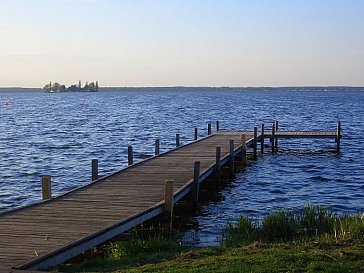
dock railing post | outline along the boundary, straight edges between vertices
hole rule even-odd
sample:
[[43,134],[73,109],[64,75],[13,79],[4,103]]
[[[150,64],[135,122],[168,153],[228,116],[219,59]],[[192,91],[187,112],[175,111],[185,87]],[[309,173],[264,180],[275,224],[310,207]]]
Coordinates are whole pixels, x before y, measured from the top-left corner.
[[246,135],[244,134],[243,133],[241,137],[242,143],[242,150],[241,154],[242,158],[242,165],[245,166],[247,165],[247,154],[246,139]]
[[216,131],[219,132],[220,130],[220,122],[218,121],[216,121]]
[[336,148],[338,155],[340,152],[340,146],[341,130],[341,121],[339,121],[337,122],[336,135]]
[[264,124],[261,124],[261,135],[260,137],[261,151],[262,156],[264,153]]
[[159,155],[160,153],[160,141],[161,140],[157,139],[155,141],[155,155]]
[[178,132],[176,135],[176,147],[178,148],[180,145],[180,135]]
[[257,160],[257,127],[254,127],[253,143],[254,155],[254,160]]
[[165,203],[164,205],[165,217],[169,222],[169,228],[168,233],[171,234],[172,228],[173,211],[174,197],[174,180],[166,180],[165,183]]
[[234,153],[234,140],[230,140],[229,143],[229,150],[230,166],[230,174],[233,175],[235,170]]
[[[278,138],[279,137],[275,136],[275,142],[274,147],[275,145],[275,151],[279,150],[278,149]],[[278,130],[278,123],[279,125],[278,121],[275,121],[275,134]]]
[[98,160],[96,159],[92,159],[91,165],[92,169],[92,176],[91,181],[94,181],[98,179]]
[[207,131],[207,135],[211,135],[211,123],[208,123]]
[[128,147],[128,164],[129,166],[133,164],[133,148],[130,144]]
[[271,139],[272,153],[274,153],[275,149],[274,150],[275,146],[274,148],[275,144],[275,123],[272,124]]
[[196,141],[198,138],[198,128],[194,128],[194,140]]
[[215,164],[216,180],[217,178],[219,189],[220,187],[220,181],[221,165],[221,147],[219,146],[217,147],[216,148],[216,159]]
[[197,212],[199,196],[199,188],[200,170],[200,161],[195,161],[194,164],[194,174],[192,188],[192,207],[193,213],[195,213]]
[[43,200],[47,200],[52,198],[51,181],[51,177],[49,176],[42,176],[41,180],[42,186],[42,198]]

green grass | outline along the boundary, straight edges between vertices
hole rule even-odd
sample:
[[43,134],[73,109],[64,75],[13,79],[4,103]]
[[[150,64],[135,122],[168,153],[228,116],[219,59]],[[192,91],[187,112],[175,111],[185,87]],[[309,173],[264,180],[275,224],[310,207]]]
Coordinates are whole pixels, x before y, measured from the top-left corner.
[[363,216],[357,215],[335,215],[323,207],[307,206],[299,213],[283,210],[272,213],[265,217],[261,223],[255,223],[243,215],[235,224],[229,224],[220,247],[199,249],[195,250],[183,246],[173,240],[167,239],[159,235],[143,237],[139,235],[132,241],[111,243],[103,256],[85,261],[80,264],[61,267],[61,271],[72,272],[364,272],[364,225]]

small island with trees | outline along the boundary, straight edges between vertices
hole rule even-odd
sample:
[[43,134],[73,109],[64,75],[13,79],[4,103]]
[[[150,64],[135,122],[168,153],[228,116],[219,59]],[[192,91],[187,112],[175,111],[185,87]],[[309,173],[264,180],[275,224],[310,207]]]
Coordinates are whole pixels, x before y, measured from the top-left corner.
[[98,92],[99,86],[98,81],[89,83],[87,82],[82,88],[81,81],[79,81],[78,85],[74,84],[68,87],[64,85],[57,82],[54,83],[50,82],[43,87],[43,91],[51,93],[58,92]]

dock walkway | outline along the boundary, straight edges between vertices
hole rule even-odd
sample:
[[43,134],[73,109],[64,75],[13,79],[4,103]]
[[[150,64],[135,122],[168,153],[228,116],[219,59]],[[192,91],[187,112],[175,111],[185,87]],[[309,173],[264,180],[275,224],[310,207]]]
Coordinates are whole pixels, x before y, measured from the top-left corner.
[[[220,166],[224,165],[231,161],[231,145],[233,140],[234,156],[238,155],[248,146],[253,146],[256,152],[258,139],[276,137],[320,137],[333,138],[337,136],[334,132],[271,132],[263,133],[241,132],[218,132],[165,153],[147,159],[108,176],[99,179],[89,184],[57,197],[35,204],[8,212],[0,215],[0,272],[9,272],[13,269],[35,270],[44,269],[61,263],[134,227],[139,224],[164,212],[165,188],[165,180],[174,180],[174,203],[178,202],[193,189],[194,173],[194,163],[199,160],[200,164],[199,184],[215,172],[217,159],[216,152],[216,147],[221,147]],[[242,134],[245,134],[246,144],[242,144]]]

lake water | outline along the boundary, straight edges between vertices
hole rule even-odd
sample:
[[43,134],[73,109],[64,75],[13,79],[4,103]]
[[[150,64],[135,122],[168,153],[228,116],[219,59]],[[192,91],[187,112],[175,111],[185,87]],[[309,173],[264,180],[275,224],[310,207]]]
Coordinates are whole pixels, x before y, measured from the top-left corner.
[[40,200],[40,176],[52,175],[54,194],[58,195],[89,182],[91,178],[91,160],[98,157],[100,174],[107,174],[125,167],[127,163],[127,145],[133,145],[137,162],[153,154],[155,138],[160,138],[162,153],[174,147],[176,133],[180,133],[182,144],[192,140],[194,127],[198,127],[201,136],[206,134],[206,123],[219,120],[223,130],[250,129],[264,122],[268,128],[274,120],[279,120],[281,130],[335,130],[337,120],[341,120],[343,129],[342,152],[339,156],[334,153],[335,145],[334,140],[279,140],[280,152],[274,156],[269,153],[255,162],[250,163],[244,172],[240,172],[211,200],[202,204],[199,215],[191,219],[183,236],[185,242],[201,246],[216,244],[227,222],[236,220],[241,213],[258,218],[277,208],[300,209],[307,203],[324,205],[340,213],[364,212],[364,156],[362,151],[364,147],[364,91],[358,88],[257,88],[253,89],[213,88],[192,89],[188,88],[117,89],[95,93],[72,93],[10,92],[2,90],[0,94],[0,212]]

